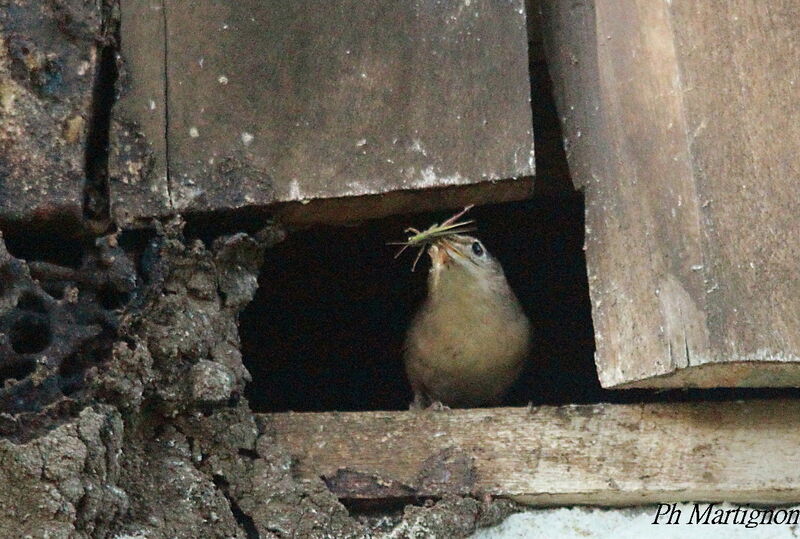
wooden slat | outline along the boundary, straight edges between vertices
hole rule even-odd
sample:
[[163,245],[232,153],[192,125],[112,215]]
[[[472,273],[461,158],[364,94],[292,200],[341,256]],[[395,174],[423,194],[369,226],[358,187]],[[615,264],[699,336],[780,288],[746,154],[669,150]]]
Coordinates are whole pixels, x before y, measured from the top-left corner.
[[[322,222],[355,220],[420,209],[420,197],[401,196],[411,190],[427,190],[426,208],[454,207],[479,198],[486,202],[525,198],[531,194],[534,170],[525,0],[420,3],[385,0],[338,0],[330,2],[267,0],[196,0],[189,8],[176,0],[133,0],[123,4],[122,45],[130,64],[131,89],[118,118],[137,123],[152,150],[154,169],[140,173],[139,161],[121,156],[111,188],[116,221],[127,226],[174,210],[183,213],[267,208],[286,222]],[[496,191],[486,187],[503,181]]]
[[[183,2],[167,0],[169,144],[170,184],[174,206],[183,212],[223,210],[294,202],[293,215],[306,208],[301,220],[310,221],[319,207],[299,203],[344,198],[355,199],[348,215],[327,214],[343,220],[373,217],[386,210],[382,200],[367,196],[417,189],[473,185],[484,181],[528,177],[518,182],[520,199],[528,193],[534,171],[525,9],[523,0],[500,2],[477,0],[468,3],[397,2],[393,0],[339,0],[328,2],[269,0],[195,0],[191,9],[183,9]],[[389,209],[389,213],[417,209],[414,203]]]
[[607,404],[525,409],[511,408],[420,412],[306,413],[269,414],[261,416],[274,440],[286,447],[296,459],[296,473],[302,477],[322,476],[342,499],[380,499],[421,495],[438,496],[449,492],[499,495],[534,505],[571,504],[621,505],[689,500],[765,503],[800,502],[800,400],[718,403],[622,405]]
[[800,5],[794,0],[767,2],[744,0],[726,3],[723,11],[713,2],[628,0],[543,1],[543,33],[573,179],[587,193],[586,244],[596,338],[598,375],[604,387],[727,386],[800,386],[800,282],[795,264],[800,255],[800,218],[796,208],[800,193]]
[[166,135],[167,115],[165,67],[166,48],[165,33],[165,6],[163,0],[125,0],[120,4],[121,22],[121,53],[123,64],[121,75],[122,95],[113,110],[109,164],[109,182],[111,214],[117,224],[127,226],[143,218],[159,217],[172,212],[167,171],[167,144]]

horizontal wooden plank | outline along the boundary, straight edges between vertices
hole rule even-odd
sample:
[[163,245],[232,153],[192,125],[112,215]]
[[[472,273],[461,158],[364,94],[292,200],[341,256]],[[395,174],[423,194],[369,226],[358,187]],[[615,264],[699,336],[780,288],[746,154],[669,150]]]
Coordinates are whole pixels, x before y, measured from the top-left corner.
[[173,205],[182,213],[346,197],[358,198],[366,206],[376,201],[362,196],[433,187],[466,186],[485,181],[532,176],[534,171],[525,9],[523,0],[501,2],[474,0],[469,4],[396,2],[392,0],[338,0],[331,2],[248,0],[234,3],[218,0],[196,1],[191,10],[181,9],[181,2],[167,0],[168,125],[170,182]]
[[595,405],[409,412],[285,413],[260,416],[270,434],[263,442],[285,445],[296,460],[296,473],[301,477],[321,476],[340,498],[353,500],[439,496],[450,493],[502,496],[532,505],[585,504],[612,506],[689,500],[770,503],[800,502],[800,400],[767,401],[625,405]]
[[[175,0],[135,1],[123,11],[122,44],[130,63],[130,88],[116,126],[125,147],[139,152],[121,151],[111,188],[116,221],[126,227],[172,211],[184,213],[282,207],[284,221],[302,222],[355,219],[385,215],[387,204],[377,197],[398,192],[450,187],[474,193],[475,186],[510,179],[499,191],[482,195],[485,202],[525,198],[531,192],[535,167],[528,67],[528,40],[524,0],[501,2],[476,0],[466,3],[395,2],[390,0],[338,0],[331,2],[252,0],[237,2],[198,0],[189,10]],[[339,214],[340,199],[353,199],[351,216]],[[396,198],[389,203],[391,212],[415,209]],[[429,203],[448,208],[449,202],[436,196]]]

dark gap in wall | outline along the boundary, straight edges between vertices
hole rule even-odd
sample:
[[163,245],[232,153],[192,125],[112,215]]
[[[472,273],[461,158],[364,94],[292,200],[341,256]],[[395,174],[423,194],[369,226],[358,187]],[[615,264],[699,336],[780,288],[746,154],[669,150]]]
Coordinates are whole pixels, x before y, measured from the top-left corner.
[[26,291],[20,295],[17,301],[16,308],[22,310],[31,311],[37,313],[45,314],[47,311],[43,298],[30,291]]
[[31,312],[26,312],[16,319],[10,329],[9,336],[9,340],[13,351],[19,354],[34,354],[42,351],[49,346],[52,340],[52,331],[50,321],[47,315]]
[[[412,274],[412,252],[395,261],[396,248],[384,244],[403,237],[403,229],[408,225],[425,226],[446,218],[450,212],[397,216],[348,227],[321,227],[296,233],[267,253],[258,294],[240,318],[245,362],[254,378],[246,393],[254,409],[261,411],[407,409],[411,396],[402,365],[402,348],[407,325],[426,293],[427,256]],[[537,330],[537,344],[528,370],[505,404],[554,401],[556,389],[542,391],[542,382],[563,379],[575,384],[575,372],[588,365],[594,378],[593,340],[582,248],[583,203],[579,194],[566,194],[561,197],[538,197],[528,201],[482,206],[472,212],[480,227],[478,235],[492,254],[502,262],[508,278]]]
[[254,460],[260,458],[258,452],[254,450],[245,448],[239,448],[237,452],[239,456],[249,459]]
[[120,35],[119,22],[112,14],[112,2],[104,2],[103,7],[104,28],[102,40],[97,46],[99,60],[94,83],[92,99],[92,114],[89,122],[86,145],[84,169],[86,177],[83,205],[84,219],[93,225],[97,233],[103,232],[110,223],[108,173],[109,135],[111,120],[111,112],[117,97],[117,82],[119,74],[117,59]]
[[8,380],[22,380],[33,372],[36,366],[35,360],[31,358],[24,358],[11,362],[5,362],[0,369],[0,387]]
[[217,237],[243,232],[251,235],[255,235],[266,226],[274,223],[271,213],[263,209],[255,208],[243,208],[235,210],[191,213],[183,215],[185,222],[183,233],[188,241],[200,239],[209,247]]
[[65,359],[58,368],[59,382],[59,386],[64,395],[70,395],[83,388],[85,370],[90,364],[84,354],[79,353],[75,353]]
[[132,229],[122,231],[119,235],[117,239],[119,246],[129,257],[134,263],[138,276],[147,277],[152,268],[157,256],[155,252],[156,245],[161,241],[154,229]]
[[55,233],[44,233],[25,231],[8,231],[4,233],[3,239],[10,254],[15,257],[27,261],[43,261],[65,267],[76,269],[80,268],[84,253],[84,243],[79,239],[68,237],[62,237]]
[[111,356],[115,337],[114,327],[105,327],[101,334],[64,359],[58,369],[58,386],[64,395],[79,399],[85,394],[87,377],[92,375],[90,369],[95,366],[100,366]]
[[359,523],[365,526],[374,533],[389,533],[402,518],[406,507],[410,505],[423,506],[440,500],[440,497],[405,497],[357,500],[344,498],[338,500],[344,505],[351,517],[355,518]]
[[[395,248],[385,243],[404,238],[403,231],[407,226],[426,227],[447,218],[453,211],[387,217],[348,227],[319,227],[293,233],[285,242],[268,251],[257,296],[240,317],[244,360],[254,379],[247,389],[247,396],[256,411],[407,409],[411,394],[402,365],[402,349],[407,326],[426,293],[427,256],[413,274],[410,270],[413,253],[394,261]],[[479,236],[492,254],[502,262],[508,278],[537,329],[539,343],[523,377],[509,395],[506,404],[553,401],[555,391],[540,391],[541,380],[558,379],[562,368],[577,371],[588,365],[594,379],[593,338],[583,255],[583,201],[569,180],[546,65],[533,60],[530,66],[538,185],[545,194],[526,201],[477,207],[469,215],[478,220]],[[564,378],[574,381],[574,372]]]

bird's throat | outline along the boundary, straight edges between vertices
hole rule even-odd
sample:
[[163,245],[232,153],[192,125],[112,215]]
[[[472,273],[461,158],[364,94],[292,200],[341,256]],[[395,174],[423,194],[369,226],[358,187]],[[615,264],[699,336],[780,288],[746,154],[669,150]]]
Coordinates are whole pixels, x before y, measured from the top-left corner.
[[492,300],[498,293],[503,294],[506,290],[496,290],[497,283],[493,280],[481,279],[474,273],[466,269],[452,260],[447,263],[433,265],[428,283],[430,300],[436,303],[458,304],[463,303],[462,308],[472,308],[472,305],[480,305]]

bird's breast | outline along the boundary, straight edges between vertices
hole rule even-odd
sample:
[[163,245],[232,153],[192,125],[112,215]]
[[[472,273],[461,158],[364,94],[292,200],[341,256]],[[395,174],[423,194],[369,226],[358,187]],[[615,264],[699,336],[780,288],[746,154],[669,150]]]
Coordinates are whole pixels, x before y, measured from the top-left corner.
[[529,323],[514,297],[476,293],[468,294],[459,293],[454,295],[440,295],[425,305],[412,326],[409,336],[409,352],[413,352],[419,360],[441,371],[457,376],[479,375],[521,362],[528,349],[530,333]]

